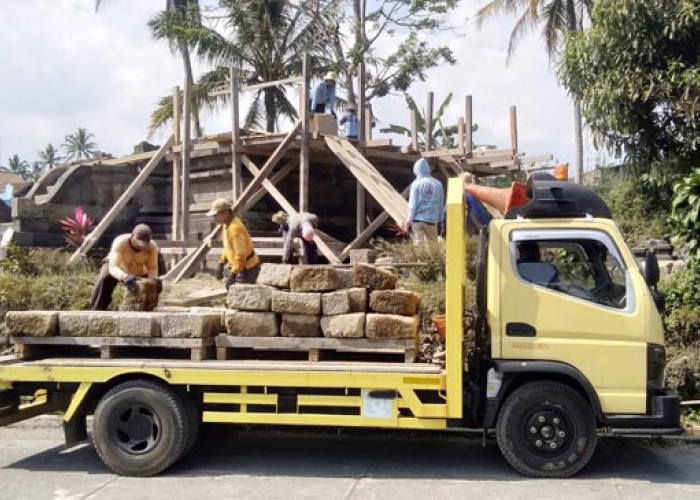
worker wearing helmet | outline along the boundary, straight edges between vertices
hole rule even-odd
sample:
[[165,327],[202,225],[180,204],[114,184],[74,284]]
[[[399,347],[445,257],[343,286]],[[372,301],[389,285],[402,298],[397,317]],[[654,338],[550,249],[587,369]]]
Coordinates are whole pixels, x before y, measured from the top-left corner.
[[216,222],[222,225],[223,232],[222,237],[224,249],[217,270],[216,277],[218,281],[223,278],[225,266],[229,265],[230,273],[226,280],[225,285],[227,290],[234,282],[254,284],[260,271],[260,263],[259,258],[255,251],[252,240],[242,221],[233,212],[231,202],[225,199],[217,199],[213,203],[210,211],[206,215],[214,218]]
[[[103,265],[92,292],[90,306],[90,310],[107,310],[112,300],[113,291],[118,283],[122,283],[128,290],[134,293],[138,291],[137,278],[158,278],[159,272],[159,248],[152,238],[151,228],[145,224],[138,224],[131,232],[117,237],[113,242],[108,256],[103,260]],[[162,283],[158,281],[158,293],[162,292]]]
[[304,212],[290,216],[285,211],[279,211],[272,216],[272,221],[278,225],[284,239],[283,254],[283,263],[290,263],[292,258],[294,238],[300,237],[302,242],[304,254],[304,259],[305,263],[311,265],[316,264],[317,258],[317,247],[314,241],[315,235],[315,229],[318,225],[318,218],[315,214]]
[[311,112],[319,114],[327,113],[332,114],[335,118],[336,83],[337,75],[331,71],[325,75],[324,80],[318,83],[314,89],[313,92],[311,104]]

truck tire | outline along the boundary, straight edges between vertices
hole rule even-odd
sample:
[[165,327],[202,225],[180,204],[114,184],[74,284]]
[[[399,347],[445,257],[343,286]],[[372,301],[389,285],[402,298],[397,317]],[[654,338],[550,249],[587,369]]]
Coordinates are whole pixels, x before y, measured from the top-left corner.
[[583,397],[573,389],[561,383],[541,381],[529,383],[518,388],[508,396],[499,414],[496,429],[497,442],[503,455],[513,468],[525,476],[537,478],[564,478],[572,476],[577,473],[588,463],[594,452],[597,438],[595,418],[591,407]]
[[116,473],[127,476],[147,477],[160,473],[169,467],[183,455],[191,438],[188,429],[189,416],[181,396],[167,386],[146,380],[133,380],[117,385],[104,395],[98,404],[93,418],[91,440],[94,447],[101,460]]
[[184,407],[186,411],[187,422],[186,429],[186,442],[184,451],[181,457],[182,459],[190,452],[198,437],[201,424],[201,413],[191,394],[183,390],[180,395]]

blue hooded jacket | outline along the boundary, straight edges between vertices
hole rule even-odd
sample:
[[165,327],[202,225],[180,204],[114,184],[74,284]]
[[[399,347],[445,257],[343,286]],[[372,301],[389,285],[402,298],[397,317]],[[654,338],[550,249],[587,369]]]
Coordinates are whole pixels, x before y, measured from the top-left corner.
[[409,200],[409,214],[408,223],[421,222],[432,224],[438,223],[444,203],[444,193],[442,183],[430,175],[430,167],[428,163],[425,159],[419,159],[414,165],[413,172],[416,178],[411,185]]

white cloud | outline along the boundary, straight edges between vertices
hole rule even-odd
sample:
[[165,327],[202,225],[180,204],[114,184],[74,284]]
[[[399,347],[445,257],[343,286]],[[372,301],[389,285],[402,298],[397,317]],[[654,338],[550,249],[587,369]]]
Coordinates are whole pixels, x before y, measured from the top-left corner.
[[[145,24],[151,16],[163,8],[165,0],[106,0],[99,14],[94,13],[94,0],[1,0],[0,15],[0,162],[15,153],[28,160],[35,159],[37,150],[49,143],[60,146],[65,135],[83,125],[93,132],[100,149],[119,155],[129,153],[133,144],[145,139],[151,112],[160,98],[182,82],[182,66],[164,43],[153,41]],[[505,54],[513,19],[501,19],[485,24],[482,30],[462,21],[473,15],[473,2],[466,2],[453,17],[460,26],[459,33],[441,32],[431,37],[431,42],[450,44],[458,60],[457,66],[438,68],[430,72],[427,82],[418,82],[409,90],[423,106],[427,90],[435,91],[436,105],[451,91],[456,95],[447,115],[447,122],[454,122],[463,112],[464,95],[472,94],[474,99],[474,117],[480,128],[474,137],[477,143],[493,143],[505,148],[510,144],[509,107],[512,103],[518,107],[520,149],[530,154],[552,153],[561,160],[573,162],[573,130],[572,107],[563,89],[558,86],[541,43],[535,33],[523,40],[511,64],[506,67]],[[410,123],[402,97],[392,97],[376,102],[375,113],[383,123]],[[203,118],[206,133],[222,132],[230,127],[228,109]],[[168,132],[164,131],[153,139],[162,140]]]

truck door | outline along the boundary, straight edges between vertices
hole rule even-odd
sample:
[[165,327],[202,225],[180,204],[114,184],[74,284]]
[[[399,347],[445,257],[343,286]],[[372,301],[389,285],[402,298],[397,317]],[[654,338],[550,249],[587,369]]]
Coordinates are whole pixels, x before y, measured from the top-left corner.
[[509,232],[501,256],[501,320],[500,324],[501,354],[504,359],[553,361],[571,365],[582,373],[597,391],[603,411],[607,413],[646,413],[646,334],[643,301],[638,301],[632,276],[612,238],[603,230],[577,230],[573,229],[541,230],[516,229]]

